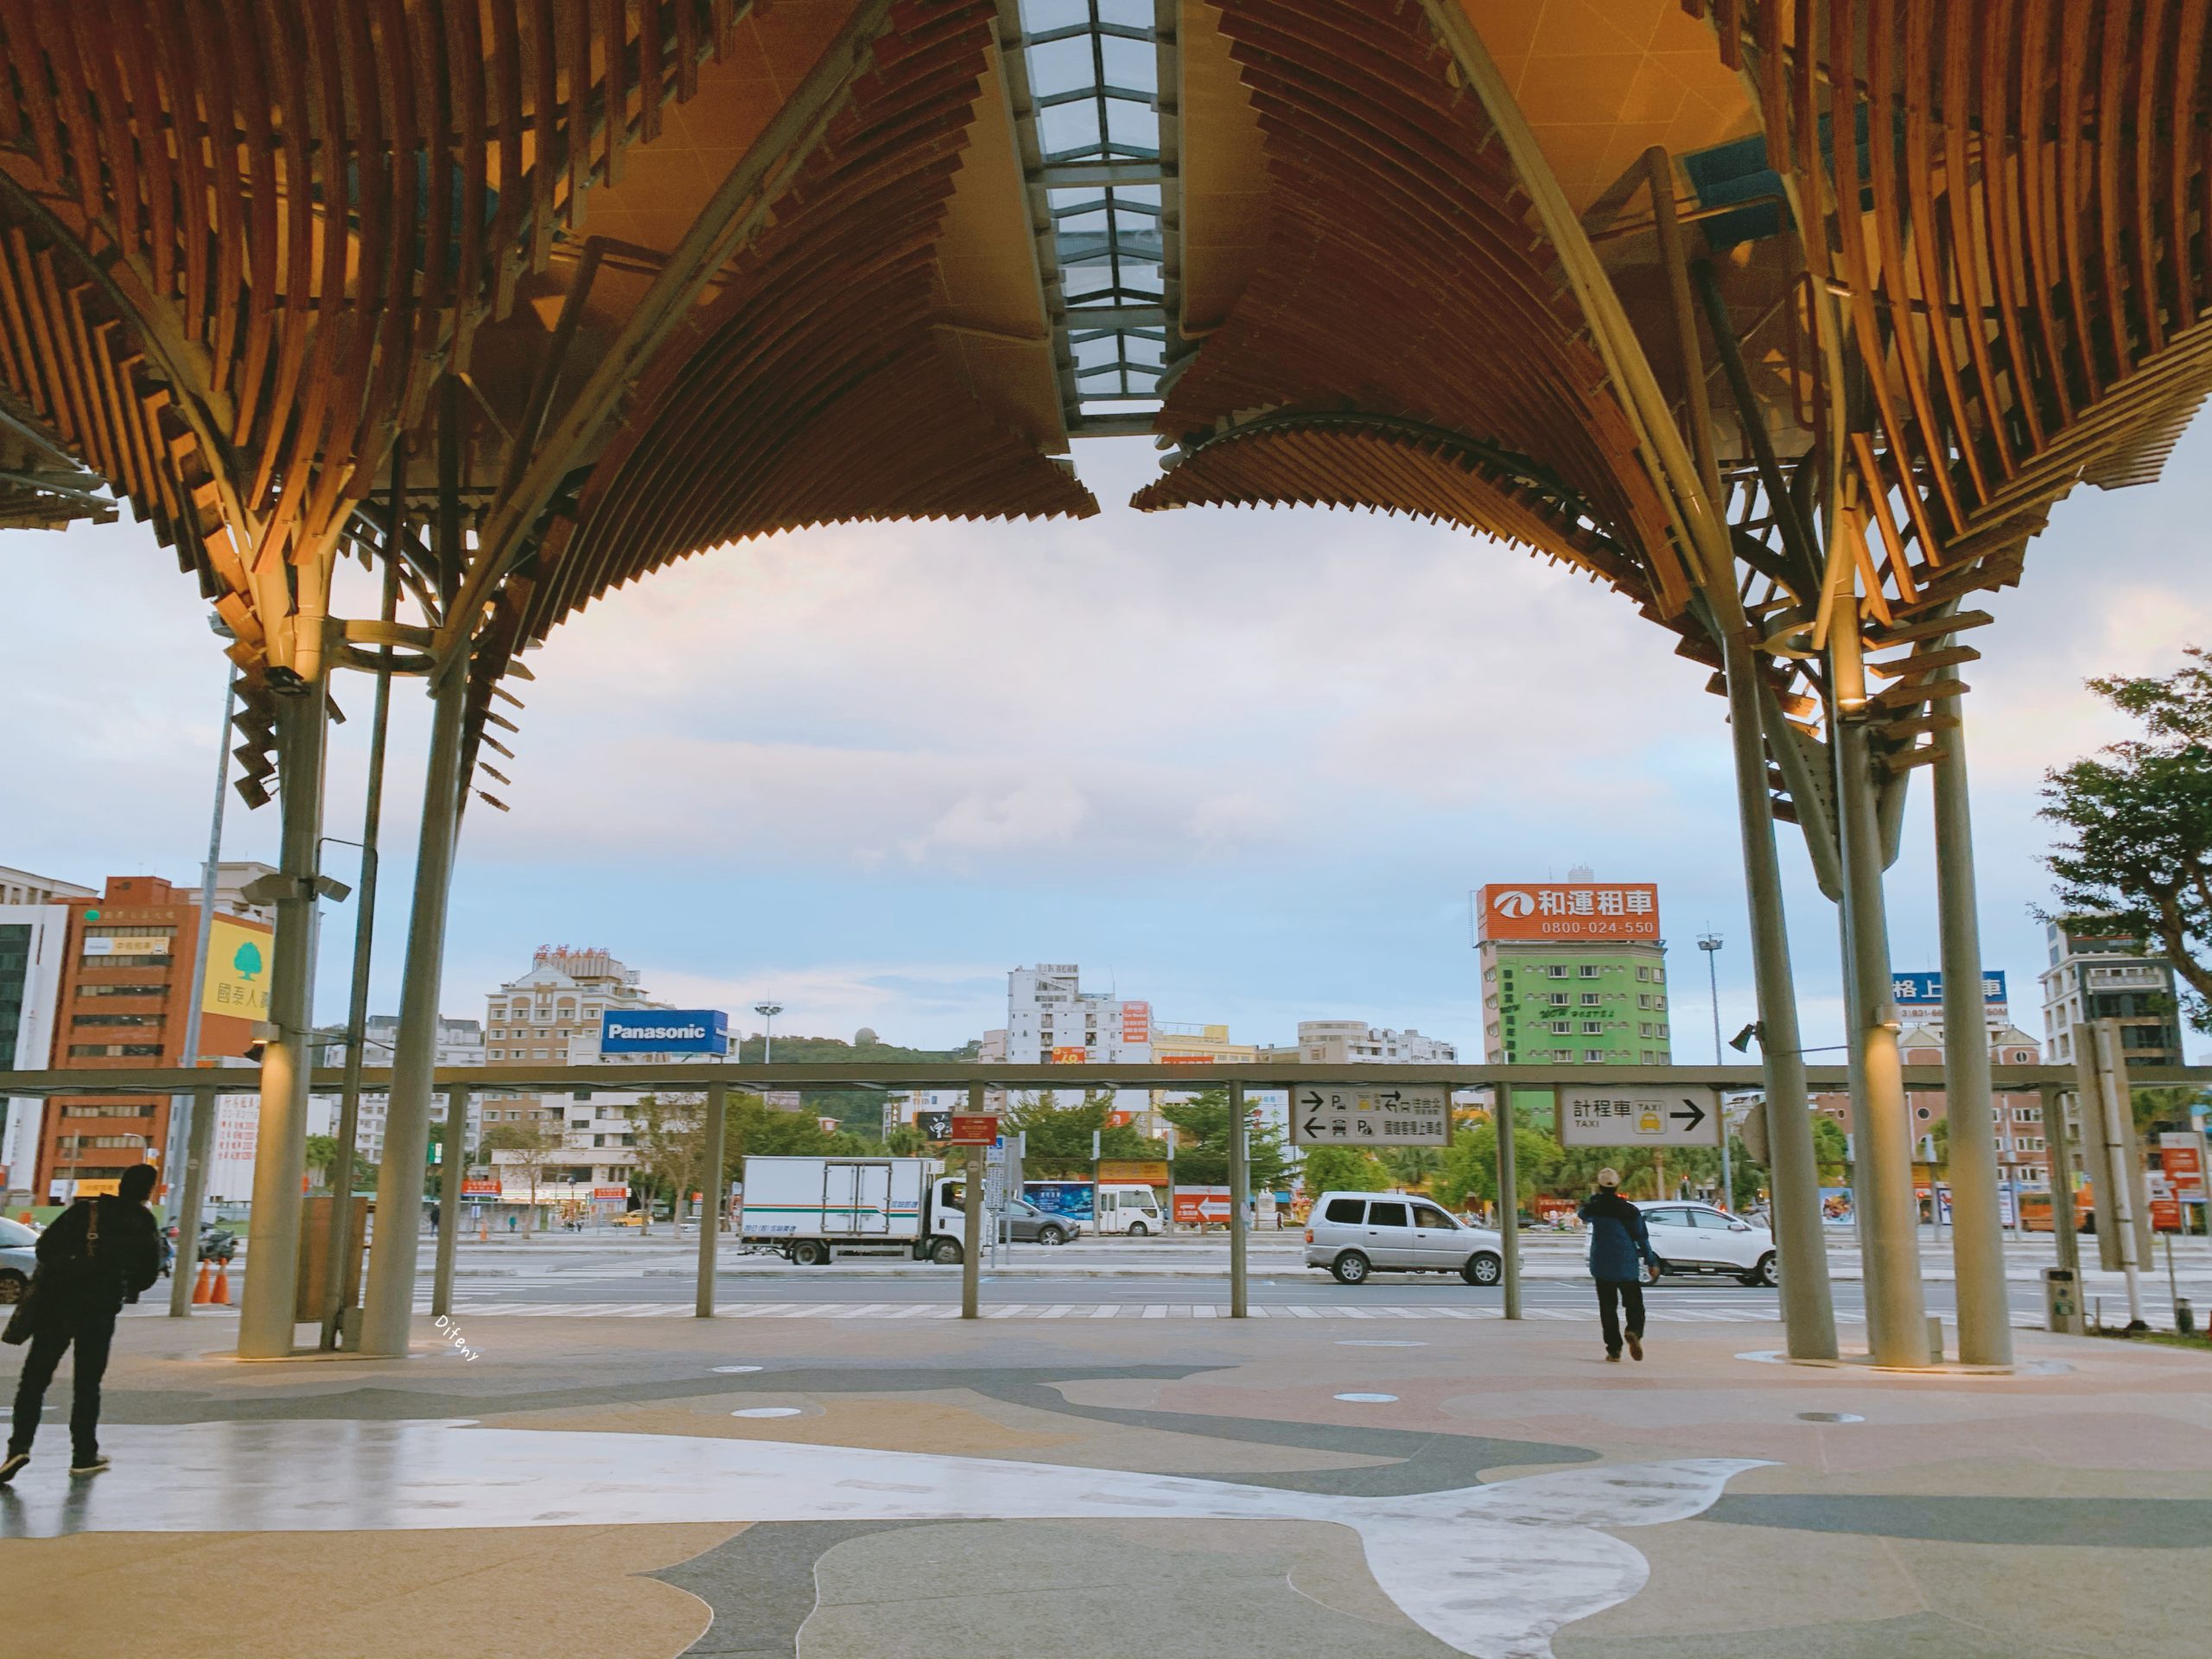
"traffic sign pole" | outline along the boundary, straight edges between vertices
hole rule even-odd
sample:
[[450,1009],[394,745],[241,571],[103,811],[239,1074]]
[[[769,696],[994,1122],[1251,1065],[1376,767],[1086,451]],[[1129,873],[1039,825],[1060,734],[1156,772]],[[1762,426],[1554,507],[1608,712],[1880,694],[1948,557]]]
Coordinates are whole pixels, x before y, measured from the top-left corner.
[[1230,1318],[1247,1318],[1248,1241],[1245,1223],[1249,1184],[1247,1133],[1243,1084],[1233,1082],[1229,1086],[1230,1122],[1229,1157],[1230,1249]]
[[1504,1319],[1518,1321],[1522,1316],[1517,1204],[1517,1175],[1511,1088],[1501,1084],[1497,1086],[1493,1122],[1497,1132],[1497,1160]]

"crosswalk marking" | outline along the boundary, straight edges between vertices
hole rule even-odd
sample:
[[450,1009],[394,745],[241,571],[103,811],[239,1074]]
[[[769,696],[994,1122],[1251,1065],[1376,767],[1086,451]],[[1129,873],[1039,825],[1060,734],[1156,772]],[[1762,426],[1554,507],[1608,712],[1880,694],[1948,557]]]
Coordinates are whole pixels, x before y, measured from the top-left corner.
[[[718,1317],[735,1319],[831,1319],[861,1321],[957,1319],[960,1310],[957,1303],[744,1303],[719,1309]],[[1068,1319],[1220,1319],[1228,1317],[1226,1303],[1126,1303],[1096,1304],[996,1304],[980,1310],[986,1319],[1019,1320]],[[456,1301],[454,1318],[674,1318],[692,1316],[690,1302],[508,1302]],[[1250,1306],[1253,1319],[1489,1321],[1503,1319],[1502,1308],[1427,1305],[1375,1305],[1370,1306],[1274,1304]],[[1709,1306],[1650,1308],[1646,1315],[1649,1324],[1704,1323],[1777,1324],[1777,1311],[1748,1306]],[[1580,1324],[1595,1322],[1596,1308],[1538,1306],[1523,1310],[1528,1321]],[[1839,1312],[1840,1323],[1863,1322],[1863,1315]],[[427,1299],[416,1304],[416,1313],[429,1313]]]

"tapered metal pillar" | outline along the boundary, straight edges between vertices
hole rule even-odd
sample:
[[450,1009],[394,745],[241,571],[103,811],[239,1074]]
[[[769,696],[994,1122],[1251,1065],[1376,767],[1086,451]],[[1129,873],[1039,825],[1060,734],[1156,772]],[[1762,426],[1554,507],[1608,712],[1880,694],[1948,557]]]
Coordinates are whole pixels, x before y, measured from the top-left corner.
[[1747,903],[1750,915],[1773,1195],[1771,1210],[1787,1351],[1793,1359],[1834,1360],[1839,1353],[1809,1115],[1809,1105],[1771,807],[1755,657],[1745,637],[1732,635],[1723,640]]
[[1853,1116],[1859,1230],[1871,1354],[1878,1364],[1923,1368],[1930,1362],[1918,1254],[1918,1220],[1911,1166],[1912,1141],[1891,976],[1883,885],[1883,860],[1867,729],[1862,719],[1847,715],[1832,722],[1837,773],[1837,804],[1845,880],[1843,910],[1853,991],[1851,1039],[1858,1071]]
[[[231,735],[237,684],[235,671],[226,665],[223,720],[219,729],[218,760],[207,855],[203,865],[186,1032],[179,1064],[189,1067],[198,1065],[201,1014],[200,1000],[207,965],[227,792]],[[204,1154],[200,1189],[192,1189],[186,1172],[200,1133],[200,1116],[207,1109],[208,1096],[188,1092],[173,1096],[162,1177],[168,1190],[168,1218],[176,1224],[180,1253],[188,1241],[196,1241],[204,1192]],[[173,1270],[169,1311],[172,1318],[189,1315],[191,1286],[185,1273]]]
[[[211,1090],[194,1090],[191,1097],[189,1132],[181,1173],[181,1204],[174,1211],[178,1225],[175,1259],[172,1268],[171,1317],[188,1317],[191,1313],[194,1274],[189,1270],[196,1264],[198,1236],[204,1211],[208,1167],[215,1131],[216,1096]],[[172,1180],[178,1179],[179,1171],[169,1171]]]
[[1499,1224],[1504,1319],[1515,1321],[1522,1318],[1522,1292],[1517,1205],[1517,1170],[1512,1090],[1508,1085],[1496,1085],[1494,1113]]
[[[963,1192],[963,1226],[962,1262],[962,1319],[974,1319],[979,1317],[981,1256],[983,1242],[982,1219],[984,1211],[985,1147],[972,1144],[965,1148]],[[984,1114],[985,1089],[979,1084],[969,1087],[968,1106],[970,1116]]]
[[1935,842],[1943,976],[1944,1062],[1960,1360],[1967,1363],[2000,1366],[2012,1363],[2010,1313],[2005,1281],[1999,1164],[1992,1097],[1990,1046],[1986,1027],[1963,725],[1936,734],[1942,757],[1933,764]]
[[1249,1192],[1248,1124],[1243,1084],[1229,1084],[1228,1163],[1230,1211],[1230,1317],[1239,1319],[1248,1316],[1249,1238],[1247,1215]]
[[716,1080],[708,1085],[706,1106],[703,1195],[706,1201],[702,1211],[695,1313],[702,1319],[715,1317],[718,1243],[728,1190],[723,1168],[726,1154],[728,1084]]
[[397,1356],[406,1352],[416,1269],[450,875],[458,830],[461,744],[466,690],[466,658],[449,662],[433,676],[434,709],[408,942],[363,1312],[361,1351]]
[[292,1352],[296,1323],[302,1181],[312,1051],[312,1014],[317,870],[327,714],[327,688],[315,681],[302,694],[276,699],[281,817],[280,873],[288,884],[277,904],[270,987],[270,1028],[264,1049],[250,1239],[250,1261],[241,1300],[238,1351],[241,1357],[270,1358]]
[[440,1188],[437,1211],[438,1233],[435,1248],[431,1312],[434,1316],[450,1313],[460,1224],[461,1186],[466,1167],[466,1115],[470,1092],[466,1084],[448,1084],[445,1090],[444,1132],[441,1141]]

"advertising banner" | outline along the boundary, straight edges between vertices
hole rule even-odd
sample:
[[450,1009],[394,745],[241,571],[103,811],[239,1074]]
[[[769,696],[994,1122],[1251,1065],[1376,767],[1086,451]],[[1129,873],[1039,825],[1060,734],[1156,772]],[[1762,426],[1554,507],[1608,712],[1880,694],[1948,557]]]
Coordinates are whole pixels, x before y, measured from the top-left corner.
[[603,1014],[600,1046],[601,1053],[698,1053],[727,1055],[728,1047],[728,1014],[720,1010],[655,1010],[610,1011]]
[[1479,930],[1484,940],[1584,941],[1588,940],[1657,940],[1661,935],[1656,883],[1546,882],[1487,885],[1480,890]]
[[1130,1045],[1149,1044],[1151,1039],[1151,1010],[1147,1001],[1128,1001],[1122,1004],[1122,1042]]
[[999,1133],[999,1118],[991,1115],[954,1114],[950,1116],[947,1142],[955,1145],[990,1145],[997,1140]]
[[1093,1190],[1090,1182],[1068,1180],[1039,1180],[1023,1182],[1022,1195],[1043,1212],[1088,1223],[1094,1214]]
[[82,955],[88,957],[137,955],[165,955],[172,953],[174,941],[172,934],[117,937],[102,936],[88,937],[83,940]]
[[1052,1050],[1049,1063],[1055,1065],[1083,1064],[1087,1062],[1087,1052],[1083,1046],[1058,1046]]
[[1169,1181],[1169,1166],[1165,1160],[1105,1160],[1100,1164],[1100,1179],[1106,1184],[1132,1184],[1163,1188]]
[[1224,1186],[1177,1187],[1174,1195],[1174,1221],[1179,1225],[1226,1224],[1231,1213],[1230,1188]]
[[217,919],[211,922],[207,959],[200,991],[202,1013],[259,1020],[268,1018],[268,963],[274,946],[270,930],[249,926],[234,921]]

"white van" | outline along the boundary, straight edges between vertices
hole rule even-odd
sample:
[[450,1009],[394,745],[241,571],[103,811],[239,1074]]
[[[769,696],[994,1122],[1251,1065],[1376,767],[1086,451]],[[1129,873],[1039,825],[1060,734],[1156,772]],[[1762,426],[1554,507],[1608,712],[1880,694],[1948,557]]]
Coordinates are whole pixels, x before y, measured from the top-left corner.
[[1378,1193],[1332,1192],[1321,1194],[1313,1205],[1305,1236],[1306,1265],[1328,1268],[1340,1282],[1355,1285],[1365,1282],[1374,1270],[1455,1272],[1471,1286],[1498,1284],[1503,1274],[1502,1238],[1495,1232],[1463,1225],[1433,1200],[1402,1192]]

